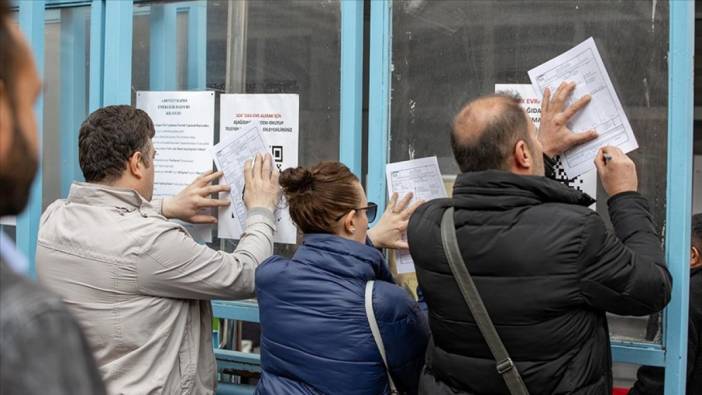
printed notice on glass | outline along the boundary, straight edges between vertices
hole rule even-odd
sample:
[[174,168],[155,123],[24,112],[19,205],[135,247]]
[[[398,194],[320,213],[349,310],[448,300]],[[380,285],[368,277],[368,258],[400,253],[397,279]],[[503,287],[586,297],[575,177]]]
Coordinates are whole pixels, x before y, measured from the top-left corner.
[[561,82],[568,81],[576,83],[574,92],[566,104],[569,105],[586,94],[593,96],[591,102],[573,117],[569,125],[572,131],[579,132],[594,129],[600,134],[597,139],[572,149],[563,155],[563,166],[569,177],[575,177],[594,168],[594,159],[599,148],[606,145],[617,146],[626,153],[638,148],[638,144],[629,122],[612,84],[593,39],[589,39],[553,59],[529,71],[528,75],[537,94],[542,95],[547,87],[554,94]]
[[257,123],[252,123],[236,134],[232,134],[213,147],[213,150],[215,162],[218,169],[223,172],[225,181],[230,185],[231,191],[230,197],[232,202],[231,208],[232,214],[237,221],[240,229],[245,229],[245,226],[247,210],[242,198],[245,183],[244,166],[246,161],[252,159],[258,154],[264,154],[268,151],[260,133],[260,125]]
[[[536,94],[531,84],[495,84],[495,93],[507,93],[519,96],[520,105],[525,111],[537,128],[540,126],[542,97]],[[563,163],[563,157],[557,156],[553,170],[555,179],[564,184],[579,191],[587,194],[594,199],[596,199],[597,185],[597,171],[593,169],[577,176],[573,177],[569,177],[564,168]],[[594,210],[596,209],[596,204],[594,203],[589,207]]]
[[[136,97],[136,107],[145,111],[153,121],[155,129],[153,144],[157,154],[155,160],[154,199],[161,199],[175,195],[191,183],[201,174],[212,169],[212,160],[209,150],[213,147],[214,131],[214,92],[162,91],[138,91]],[[186,227],[196,241],[203,242],[212,242],[212,225],[195,225],[179,222]]]
[[[253,127],[261,137],[263,149],[256,143],[256,152],[270,153],[274,164],[279,171],[298,166],[299,126],[299,94],[222,94],[220,98],[220,137],[222,141],[248,132],[248,138],[253,138],[251,131]],[[218,232],[220,238],[239,239],[243,231],[246,216],[239,216],[243,206],[237,207],[236,201],[241,199],[241,191],[237,196],[231,195],[233,206],[219,209]],[[297,240],[297,230],[289,214],[286,203],[282,201],[276,211],[276,233],[274,239],[277,243],[295,244]],[[252,158],[251,151],[254,143],[245,138],[248,148],[240,148],[239,159],[247,160]],[[231,194],[236,194],[233,181],[226,180],[232,187]],[[223,199],[229,198],[229,194],[224,193],[219,197]],[[243,183],[243,176],[239,182]]]
[[[418,200],[427,201],[438,198],[445,198],[447,195],[436,156],[387,164],[386,169],[386,176],[388,189],[390,197],[393,193],[398,193],[400,200],[408,193],[414,193],[412,204]],[[398,273],[409,273],[415,271],[413,262],[410,254],[408,250],[397,250],[396,255],[397,269]]]

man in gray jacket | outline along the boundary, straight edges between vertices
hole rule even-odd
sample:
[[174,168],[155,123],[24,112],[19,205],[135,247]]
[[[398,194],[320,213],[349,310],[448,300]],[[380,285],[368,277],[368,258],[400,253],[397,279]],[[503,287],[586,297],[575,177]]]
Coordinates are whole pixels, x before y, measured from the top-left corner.
[[155,151],[152,142],[154,127],[147,113],[129,106],[111,106],[96,110],[81,126],[79,138],[79,160],[86,182],[72,184],[68,199],[55,201],[42,216],[38,240],[36,261],[39,280],[50,289],[61,295],[84,329],[110,393],[129,394],[212,394],[215,387],[215,362],[211,342],[211,299],[240,299],[253,297],[254,291],[254,271],[259,263],[272,254],[275,225],[274,209],[279,197],[278,175],[271,163],[271,158],[258,156],[245,167],[246,184],[244,201],[248,208],[246,228],[234,253],[216,251],[194,241],[182,226],[166,219],[173,218],[191,222],[216,222],[215,218],[199,213],[202,207],[228,204],[208,197],[229,187],[211,184],[221,173],[208,174],[200,177],[176,197],[162,201],[152,201]]

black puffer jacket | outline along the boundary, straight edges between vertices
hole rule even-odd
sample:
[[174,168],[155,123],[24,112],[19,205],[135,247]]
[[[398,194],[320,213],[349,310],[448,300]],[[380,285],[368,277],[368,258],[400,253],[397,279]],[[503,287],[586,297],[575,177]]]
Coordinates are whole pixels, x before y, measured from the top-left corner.
[[461,296],[443,253],[440,232],[441,215],[447,206],[455,205],[457,234],[462,253],[500,336],[516,364],[531,394],[610,394],[612,385],[611,360],[605,311],[626,315],[644,315],[661,310],[670,299],[671,278],[666,268],[660,243],[645,199],[637,193],[624,193],[609,199],[609,208],[616,235],[609,231],[598,214],[586,208],[592,201],[588,196],[544,177],[520,176],[500,170],[461,174],[457,179],[452,199],[434,200],[420,207],[411,219],[408,232],[410,249],[429,310],[429,320],[433,338],[427,349],[426,365],[420,381],[420,393],[433,395],[450,394],[509,394],[502,378],[496,373],[495,362]]
[[[688,349],[688,354],[686,390],[686,395],[697,395],[702,394],[702,267],[691,271],[689,301]],[[664,395],[664,379],[665,373],[664,368],[644,366],[639,369],[637,376],[637,381],[634,386],[629,392],[629,395]]]

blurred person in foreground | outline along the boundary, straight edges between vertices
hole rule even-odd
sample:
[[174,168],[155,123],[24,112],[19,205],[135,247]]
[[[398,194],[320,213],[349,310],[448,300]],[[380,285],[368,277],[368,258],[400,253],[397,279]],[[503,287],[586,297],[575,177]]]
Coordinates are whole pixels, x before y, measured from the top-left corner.
[[[20,275],[26,268],[26,260],[6,235],[0,232],[0,394],[98,395],[106,392],[88,345],[79,326],[59,298]],[[38,165],[38,144],[37,127],[33,106],[41,91],[41,82],[28,46],[18,29],[10,20],[8,1],[0,0],[0,217],[20,214],[27,204],[32,184]]]

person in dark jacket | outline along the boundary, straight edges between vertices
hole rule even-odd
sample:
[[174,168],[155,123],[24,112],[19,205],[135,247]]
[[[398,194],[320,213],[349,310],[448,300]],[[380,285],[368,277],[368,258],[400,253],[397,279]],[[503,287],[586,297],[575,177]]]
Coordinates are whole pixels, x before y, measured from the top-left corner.
[[[690,261],[691,275],[690,280],[688,334],[687,385],[687,395],[693,395],[702,394],[702,214],[695,214],[692,218],[692,225]],[[664,395],[665,370],[661,367],[642,366],[637,373],[637,380],[628,395]]]
[[547,90],[543,99],[541,129],[538,135],[534,126],[515,98],[498,94],[476,99],[465,106],[455,118],[451,137],[455,157],[462,172],[456,180],[452,198],[435,200],[420,206],[410,220],[408,239],[419,282],[426,300],[431,334],[419,387],[421,394],[509,394],[506,385],[496,369],[496,363],[461,295],[443,252],[440,230],[441,217],[447,206],[455,207],[456,232],[462,255],[499,334],[531,394],[610,394],[612,385],[611,358],[606,312],[627,315],[644,315],[660,311],[670,299],[671,280],[646,200],[638,192],[635,165],[620,149],[605,146],[597,152],[596,166],[605,190],[611,197],[608,202],[613,231],[608,230],[600,216],[588,208],[593,201],[589,196],[545,177],[543,154],[553,156],[592,138],[594,134],[574,134],[564,125],[590,98],[585,96],[566,109],[565,103],[574,88],[573,83],[563,83],[552,97]]
[[394,283],[381,252],[373,247],[408,247],[401,239],[409,217],[417,205],[409,206],[410,194],[397,204],[397,196],[393,196],[387,210],[376,227],[368,231],[368,223],[373,221],[377,205],[367,202],[363,189],[357,178],[343,164],[336,162],[323,162],[308,169],[300,167],[281,172],[280,182],[289,204],[291,217],[304,234],[303,243],[291,259],[275,256],[263,262],[256,271],[256,292],[260,310],[262,375],[256,390],[256,394],[332,394],[377,395],[390,393],[387,372],[367,320],[364,301],[365,284],[373,279],[372,304],[385,350],[392,379],[401,393],[415,394],[428,338],[428,329],[425,317],[409,294]]

